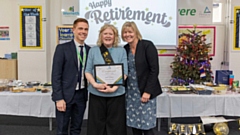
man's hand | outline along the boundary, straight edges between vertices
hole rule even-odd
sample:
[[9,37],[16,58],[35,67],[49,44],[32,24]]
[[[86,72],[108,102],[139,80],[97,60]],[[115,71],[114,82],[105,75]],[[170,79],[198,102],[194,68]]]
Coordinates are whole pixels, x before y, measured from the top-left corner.
[[66,110],[66,102],[62,99],[63,100],[56,101],[56,106],[58,110],[58,111],[63,112],[67,111]]
[[150,96],[152,96],[148,93],[144,92],[141,98],[141,101],[145,103],[149,101],[150,100]]

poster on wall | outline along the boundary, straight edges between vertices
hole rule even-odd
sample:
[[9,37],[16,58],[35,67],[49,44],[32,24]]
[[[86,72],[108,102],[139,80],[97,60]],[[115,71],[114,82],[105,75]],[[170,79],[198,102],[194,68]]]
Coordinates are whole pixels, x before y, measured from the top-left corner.
[[178,2],[178,21],[179,25],[185,25],[190,24],[188,25],[197,24],[212,24],[212,14],[213,4],[212,0],[181,0],[181,2]]
[[234,31],[233,36],[234,34],[233,38],[234,36],[233,43],[233,50],[240,50],[240,37],[239,33],[240,19],[240,7],[238,6],[239,7],[234,7]]
[[10,40],[9,33],[9,27],[7,26],[0,26],[0,40]]
[[57,26],[56,29],[57,34],[56,32],[57,38],[57,44],[60,44],[65,43],[71,41],[74,37],[72,30],[72,26]]
[[[201,32],[201,34],[206,35],[206,39],[205,43],[208,44],[210,43],[211,44],[211,48],[209,48],[208,53],[211,56],[215,56],[215,41],[216,31],[216,27],[214,26],[196,26],[196,32]],[[190,33],[189,30],[191,31],[195,29],[194,28],[193,26],[179,26],[178,31],[179,36],[184,33],[186,34]]]
[[42,16],[42,7],[40,6],[20,6],[20,49],[42,49],[42,24],[41,20]]

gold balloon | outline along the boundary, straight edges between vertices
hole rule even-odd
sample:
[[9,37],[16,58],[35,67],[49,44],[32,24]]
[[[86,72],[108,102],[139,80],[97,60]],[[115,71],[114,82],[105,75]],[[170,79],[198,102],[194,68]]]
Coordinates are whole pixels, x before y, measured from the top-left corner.
[[213,127],[214,133],[217,135],[228,135],[229,133],[229,129],[227,124],[225,123],[216,123]]

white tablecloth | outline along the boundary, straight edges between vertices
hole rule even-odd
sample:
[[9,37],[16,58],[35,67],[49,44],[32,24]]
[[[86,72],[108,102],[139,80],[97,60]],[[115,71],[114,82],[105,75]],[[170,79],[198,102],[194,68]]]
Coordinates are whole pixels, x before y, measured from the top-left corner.
[[53,101],[51,99],[51,93],[31,92],[14,93],[8,92],[0,92],[0,114],[13,115],[22,116],[26,116],[45,117],[51,118],[55,117],[55,105]]
[[[55,118],[55,103],[52,101],[51,96],[51,92],[46,93],[36,92],[24,92],[20,93],[4,92],[0,92],[0,115],[4,114],[5,115],[27,116],[41,117],[54,118]],[[85,115],[84,113],[84,119],[87,119],[88,108],[88,104],[86,107]]]
[[[0,92],[0,115],[8,115],[25,116],[44,117],[49,118],[49,129],[52,130],[52,118],[55,118],[55,103],[52,101],[51,96],[51,92],[47,93],[35,92],[26,92],[18,93],[4,92]],[[84,119],[87,119],[88,105],[87,105],[84,117]]]
[[236,94],[216,95],[207,95],[185,94],[172,94],[164,93],[157,97],[157,116],[158,118],[171,117],[169,118],[178,117],[186,117],[205,116],[223,115],[228,116],[240,116],[240,94]]
[[[184,94],[170,94],[164,93],[157,97],[157,118],[164,118],[171,117],[169,118],[178,117],[185,117],[206,116],[218,115],[235,116],[240,116],[240,94],[215,95],[206,95]],[[31,92],[16,93],[6,92],[0,92],[0,114],[12,115],[23,116],[31,116],[40,117],[55,118],[55,105],[51,98],[51,93]],[[86,108],[84,119],[88,118],[87,117],[88,108]]]

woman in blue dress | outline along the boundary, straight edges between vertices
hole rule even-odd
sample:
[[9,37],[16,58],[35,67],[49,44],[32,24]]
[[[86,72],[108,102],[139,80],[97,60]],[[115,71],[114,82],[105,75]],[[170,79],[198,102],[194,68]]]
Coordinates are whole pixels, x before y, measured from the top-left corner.
[[126,91],[126,108],[127,126],[131,127],[134,135],[155,135],[154,129],[156,126],[156,97],[162,93],[160,83],[158,78],[159,70],[159,65],[157,49],[152,42],[147,40],[143,40],[141,35],[135,23],[133,22],[125,22],[122,27],[122,39],[128,43],[128,44],[124,46],[126,50],[128,58],[128,69],[129,71],[127,80]]

